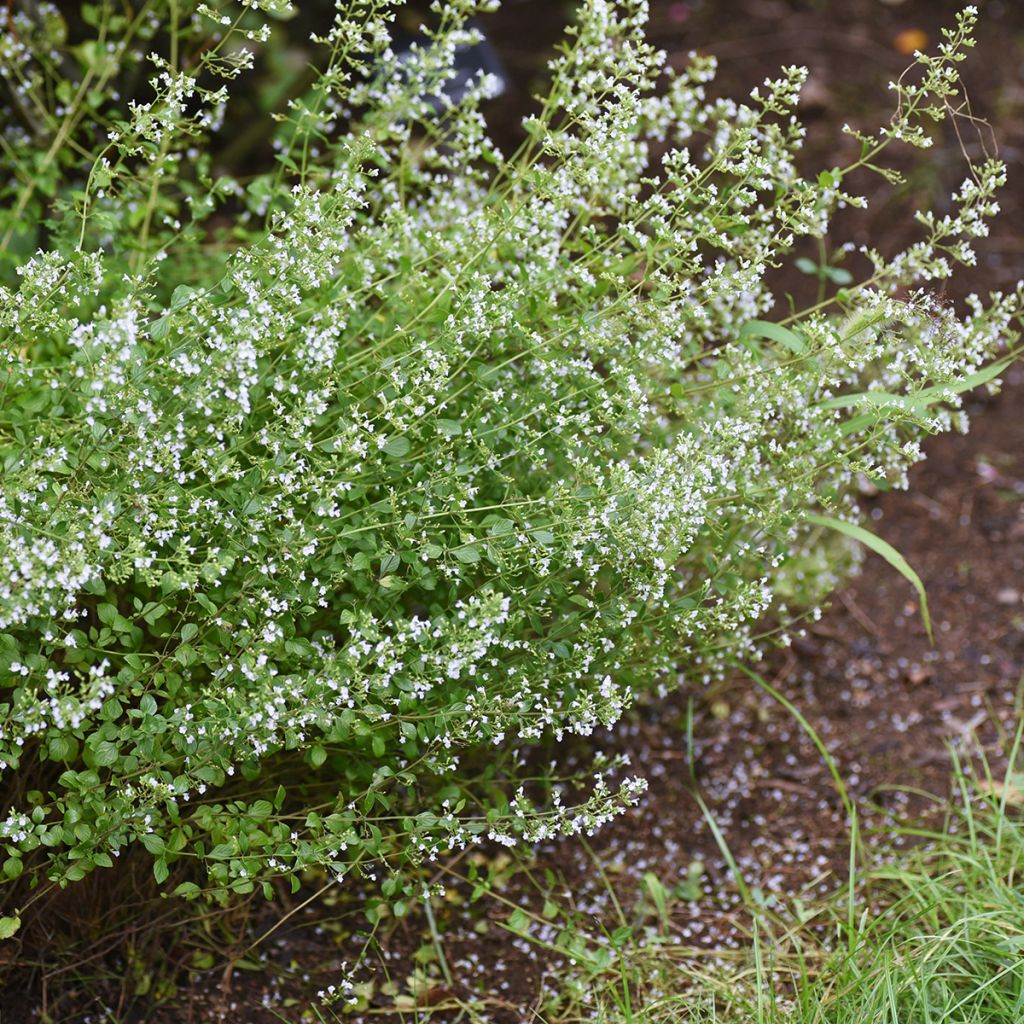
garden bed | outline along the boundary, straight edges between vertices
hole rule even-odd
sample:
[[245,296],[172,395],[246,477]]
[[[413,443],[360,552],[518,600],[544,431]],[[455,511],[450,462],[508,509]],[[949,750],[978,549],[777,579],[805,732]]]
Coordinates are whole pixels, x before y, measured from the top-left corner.
[[[23,968],[2,995],[4,1021],[42,1020],[35,1008],[43,991],[50,1020],[298,1021],[360,956],[357,978],[375,982],[368,1021],[416,1004],[438,1021],[456,1021],[469,1002],[493,1022],[524,1022],[565,979],[564,953],[548,955],[507,923],[516,905],[551,923],[532,937],[547,942],[572,915],[596,932],[617,927],[615,898],[628,916],[652,912],[651,874],[671,892],[671,931],[697,964],[705,957],[742,958],[750,942],[750,916],[708,817],[715,821],[746,886],[781,907],[796,897],[807,903],[841,885],[849,860],[848,822],[832,777],[810,738],[785,707],[742,675],[724,683],[643,706],[617,726],[603,747],[627,754],[652,785],[641,806],[610,824],[587,845],[569,842],[545,846],[527,871],[496,851],[459,858],[437,872],[450,893],[431,920],[416,908],[400,922],[383,922],[366,954],[366,924],[352,895],[311,883],[287,903],[253,903],[232,921],[237,939],[229,965],[172,938],[165,953],[180,969],[137,975],[123,950],[53,976],[46,967]],[[949,777],[949,744],[985,749],[998,767],[1004,738],[1019,722],[1024,671],[1024,374],[1013,369],[1000,396],[970,398],[971,432],[928,441],[928,460],[912,471],[909,492],[863,494],[874,530],[904,555],[927,585],[936,643],[928,642],[910,585],[877,557],[868,556],[861,575],[836,595],[828,613],[758,671],[805,716],[828,749],[862,813],[861,830],[883,835],[895,820],[929,811],[928,793],[943,794]],[[721,57],[720,90],[736,96],[785,63],[807,64],[812,72],[803,114],[811,126],[805,164],[825,167],[842,162],[848,140],[838,130],[846,119],[873,125],[889,110],[884,83],[906,66],[908,46],[934,42],[958,4],[856,0],[844,4],[743,0],[703,4],[655,0],[652,36],[675,55],[696,49]],[[978,47],[965,73],[977,113],[988,117],[1012,176],[979,268],[959,275],[944,301],[1012,285],[1024,272],[1024,162],[1024,13],[994,1],[983,12]],[[509,5],[486,26],[516,84],[494,107],[509,115],[525,101],[538,60],[562,28],[553,4],[538,0]],[[960,140],[951,132],[898,201],[942,204],[962,176]],[[889,230],[891,208],[879,205],[839,225],[887,252],[907,243]],[[780,271],[781,289],[813,301],[814,283],[791,268]],[[470,867],[494,878],[497,897],[470,904]],[[146,1008],[160,984],[168,1000],[158,1012]],[[988,143],[985,134],[965,140],[969,148]]]

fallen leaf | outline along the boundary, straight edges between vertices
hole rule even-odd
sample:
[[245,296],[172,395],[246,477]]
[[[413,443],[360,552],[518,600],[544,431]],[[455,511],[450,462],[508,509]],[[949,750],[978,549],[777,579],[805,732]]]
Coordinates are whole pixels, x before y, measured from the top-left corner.
[[1002,802],[1016,806],[1024,805],[1024,776],[1015,773],[1010,775],[1006,781],[996,780],[979,780],[977,784],[979,791]]
[[898,33],[893,39],[893,46],[900,53],[908,56],[927,47],[929,40],[927,33],[918,28],[911,28]]
[[914,664],[909,669],[906,674],[907,681],[911,686],[916,687],[931,679],[934,674],[933,668],[929,666],[922,666],[918,664]]

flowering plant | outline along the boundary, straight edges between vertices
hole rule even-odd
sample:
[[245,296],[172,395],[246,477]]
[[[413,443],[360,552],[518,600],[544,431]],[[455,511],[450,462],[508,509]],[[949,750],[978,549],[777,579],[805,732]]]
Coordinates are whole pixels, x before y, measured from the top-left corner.
[[677,74],[646,40],[643,0],[581,4],[541,110],[525,120],[525,143],[509,156],[488,139],[482,109],[494,83],[483,75],[454,102],[445,89],[457,50],[475,39],[470,16],[494,7],[488,0],[439,2],[419,44],[399,57],[391,47],[387,0],[339,0],[335,21],[314,39],[326,56],[322,73],[275,114],[274,159],[250,176],[219,174],[216,143],[230,124],[234,84],[274,47],[285,0],[149,0],[133,15],[110,3],[83,6],[85,40],[72,44],[56,7],[38,3],[0,44],[9,114],[3,137],[3,286],[0,293],[0,767],[9,810],[0,825],[6,879],[65,886],[143,846],[159,882],[222,901],[320,866],[338,876],[377,871],[386,897],[400,902],[408,866],[488,836],[506,844],[592,830],[642,790],[641,780],[613,781],[618,762],[599,760],[587,793],[526,763],[534,741],[608,727],[639,693],[706,681],[759,648],[758,622],[820,601],[853,556],[825,539],[823,523],[855,519],[859,476],[903,482],[924,434],[960,423],[959,394],[994,377],[1023,295],[995,295],[959,316],[918,289],[972,259],[1005,172],[994,159],[972,167],[948,215],[918,214],[925,237],[894,257],[866,249],[868,272],[799,314],[779,317],[765,276],[803,236],[822,237],[836,208],[863,204],[847,181],[895,141],[924,148],[958,98],[957,65],[971,44],[972,8],[897,89],[898,112],[877,136],[860,135],[853,163],[805,179],[795,163],[804,132],[793,114],[805,72],[789,67],[741,103],[706,96],[715,62],[697,55]]

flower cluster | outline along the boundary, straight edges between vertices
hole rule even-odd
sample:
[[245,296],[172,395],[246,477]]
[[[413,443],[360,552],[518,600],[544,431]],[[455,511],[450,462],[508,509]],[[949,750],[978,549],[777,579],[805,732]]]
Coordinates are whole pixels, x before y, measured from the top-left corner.
[[[851,560],[806,519],[818,509],[854,518],[860,477],[903,483],[925,433],[957,425],[961,392],[996,375],[983,369],[1009,338],[1023,293],[974,300],[960,317],[920,289],[972,257],[1004,173],[995,161],[973,168],[946,216],[918,215],[927,237],[892,260],[866,251],[870,272],[799,317],[777,318],[765,273],[803,236],[821,236],[837,206],[863,203],[843,182],[893,141],[928,144],[927,124],[951,105],[975,14],[963,13],[939,57],[921,57],[922,84],[901,87],[898,117],[851,165],[804,179],[795,162],[804,132],[793,115],[804,72],[791,67],[740,102],[706,98],[715,64],[698,56],[678,74],[646,40],[643,0],[582,4],[544,104],[512,156],[488,140],[482,108],[494,85],[484,77],[454,100],[445,91],[457,50],[475,39],[469,17],[492,3],[444,3],[401,60],[391,46],[389,2],[339,3],[336,21],[315,39],[328,56],[320,79],[283,103],[266,165],[244,181],[212,176],[204,143],[231,120],[232,83],[274,39],[282,2],[194,6],[178,0],[157,26],[103,15],[96,37],[116,40],[84,73],[102,94],[109,132],[80,134],[83,108],[49,112],[80,151],[74,199],[11,166],[18,217],[45,202],[54,222],[46,248],[25,255],[22,227],[9,223],[11,270],[0,290],[0,763],[17,799],[0,827],[7,876],[73,882],[135,843],[152,853],[157,881],[199,861],[178,892],[224,899],[320,865],[342,877],[383,862],[395,871],[487,837],[505,844],[590,832],[640,795],[643,784],[604,765],[590,787],[520,785],[537,742],[591,733],[616,721],[637,695],[715,679],[733,656],[755,652],[766,615],[818,602]],[[23,83],[19,102],[45,103],[48,52],[0,48],[4,74]],[[148,96],[120,96],[121,73],[149,60]],[[34,153],[32,136],[10,128],[5,153]]]

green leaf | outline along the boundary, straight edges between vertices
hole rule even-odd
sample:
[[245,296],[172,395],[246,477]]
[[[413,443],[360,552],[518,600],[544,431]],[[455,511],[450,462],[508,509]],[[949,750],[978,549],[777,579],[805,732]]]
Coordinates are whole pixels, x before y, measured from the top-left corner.
[[890,544],[862,527],[833,517],[810,514],[805,517],[810,523],[834,530],[860,542],[883,558],[911,583],[919,597],[922,618],[930,641],[934,642],[930,616],[925,588],[919,576],[900,553]]
[[181,632],[181,641],[186,642],[191,641],[199,632],[198,627],[195,623],[190,622],[183,625]]
[[843,172],[840,167],[835,167],[830,170],[823,169],[819,172],[817,180],[818,184],[823,188],[831,188],[841,183],[843,179]]
[[164,316],[153,321],[150,327],[150,336],[152,340],[157,341],[163,340],[169,334],[170,325],[170,321],[169,317]]
[[740,332],[740,338],[760,337],[775,341],[796,354],[802,354],[806,353],[808,346],[805,338],[796,332],[773,322],[758,320],[753,320],[744,325]]
[[836,267],[824,267],[824,272],[825,276],[834,283],[841,286],[853,283],[854,277],[849,271],[844,268]]
[[153,868],[154,878],[159,885],[165,882],[169,875],[169,869],[165,858],[161,857],[154,861]]
[[490,536],[495,537],[505,536],[511,534],[514,528],[514,523],[510,520],[506,518],[499,518],[489,527],[489,532]]
[[116,762],[118,757],[118,749],[112,742],[106,741],[102,741],[96,748],[93,754],[94,763],[98,766],[103,767],[108,767]]
[[520,909],[515,909],[506,922],[508,928],[513,931],[520,933],[525,933],[529,927],[529,919],[525,913]]
[[394,458],[401,458],[408,454],[411,449],[411,443],[407,437],[401,436],[395,436],[383,445],[383,451],[388,455]]
[[273,811],[273,807],[270,801],[263,799],[256,801],[250,806],[249,811],[250,816],[257,820],[262,820],[268,818]]
[[14,916],[12,917],[0,917],[0,940],[10,938],[19,930],[21,923],[20,917]]
[[165,852],[165,843],[162,837],[154,833],[148,833],[140,837],[142,844],[147,851],[154,856],[162,856]]
[[459,422],[446,418],[438,418],[435,422],[438,431],[442,434],[449,437],[457,436],[462,434],[462,428]]
[[72,743],[67,737],[58,735],[50,738],[48,745],[48,751],[50,759],[54,761],[62,761],[67,759],[72,751]]
[[854,408],[898,408],[909,414],[921,416],[928,406],[944,400],[951,395],[964,393],[991,381],[1004,372],[1014,362],[1014,356],[999,361],[962,379],[938,385],[934,385],[912,394],[900,395],[882,391],[861,392],[837,396],[819,403],[819,407],[827,409]]
[[183,643],[176,648],[174,652],[174,657],[177,662],[183,666],[187,667],[193,664],[198,660],[198,656],[194,648],[187,643]]
[[868,391],[841,395],[819,402],[819,408],[830,409],[855,408],[898,408],[910,414],[916,414],[920,412],[917,396],[895,394],[883,391]]
[[187,304],[192,295],[196,293],[196,289],[187,285],[179,285],[173,290],[171,298],[171,309],[177,309],[182,307]]
[[480,551],[475,545],[466,544],[454,549],[452,553],[457,560],[465,564],[474,564],[480,561]]
[[964,393],[989,382],[998,377],[1018,358],[1014,355],[998,361],[960,380],[941,385],[937,385],[924,389],[915,397],[926,404],[943,400],[944,395]]

